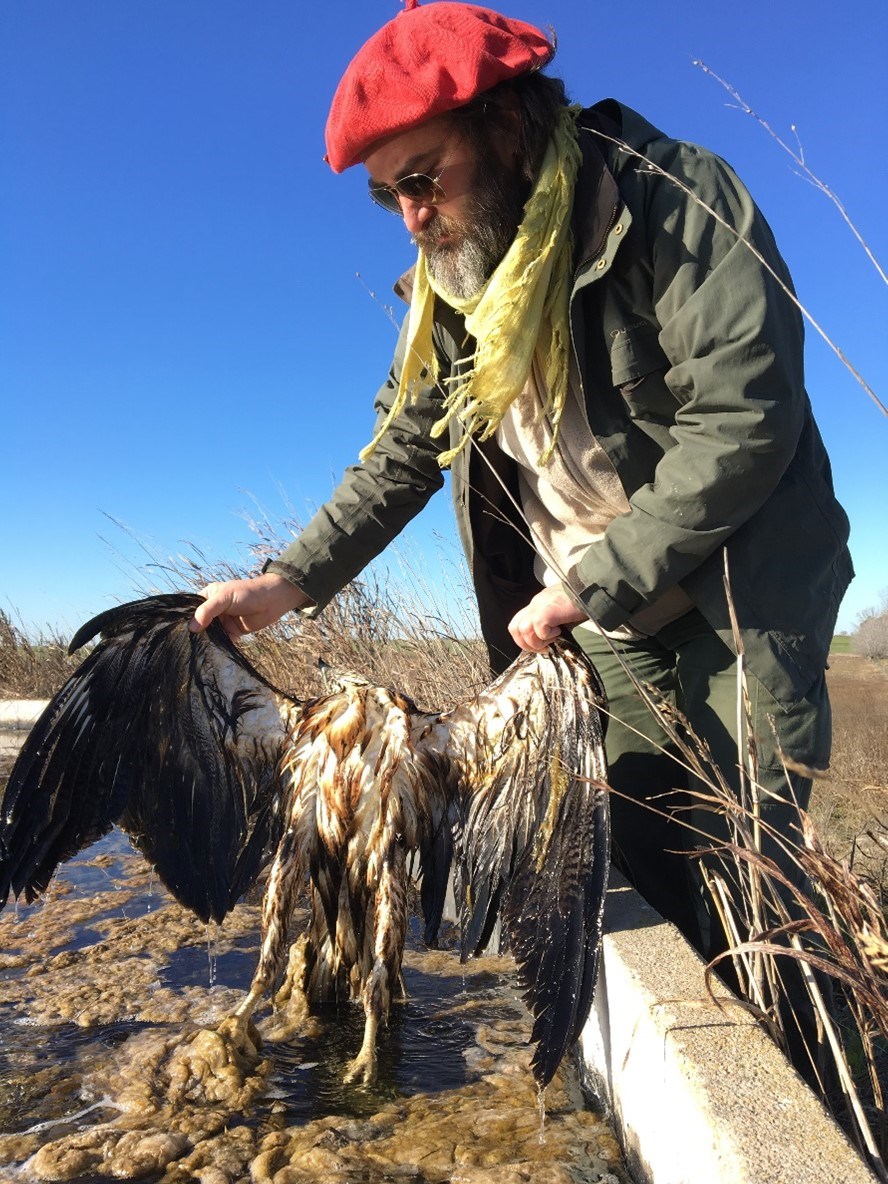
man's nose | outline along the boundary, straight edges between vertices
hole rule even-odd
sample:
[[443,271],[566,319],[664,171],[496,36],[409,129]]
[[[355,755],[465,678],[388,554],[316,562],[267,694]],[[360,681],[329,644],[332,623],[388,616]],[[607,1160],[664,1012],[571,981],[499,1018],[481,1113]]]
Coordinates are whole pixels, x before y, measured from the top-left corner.
[[433,204],[415,201],[399,195],[401,212],[405,225],[410,234],[413,235],[425,228],[435,215],[435,208]]

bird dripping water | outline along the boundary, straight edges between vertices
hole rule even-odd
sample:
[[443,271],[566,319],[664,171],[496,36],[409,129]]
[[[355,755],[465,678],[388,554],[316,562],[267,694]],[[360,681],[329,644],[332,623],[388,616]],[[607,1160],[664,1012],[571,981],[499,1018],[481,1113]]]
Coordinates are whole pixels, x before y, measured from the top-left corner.
[[[176,1117],[184,1102],[223,1096],[221,1069],[211,1089],[194,1086],[195,1066],[219,1057],[238,1068],[241,1105],[258,1078],[281,1122],[293,1115],[282,1064],[304,1080],[336,1077],[354,1109],[377,1114],[394,1075],[411,1086],[410,1072],[429,1059],[438,1087],[452,1033],[468,1026],[453,1001],[467,975],[466,1014],[481,1017],[475,1036],[456,1051],[457,1061],[479,1071],[469,1088],[490,1090],[507,1049],[515,1056],[516,1017],[484,958],[461,967],[450,951],[455,944],[466,957],[483,949],[501,913],[532,1015],[533,1072],[522,1089],[536,1115],[536,1140],[546,1143],[545,1086],[586,1015],[594,979],[607,858],[606,801],[599,721],[600,689],[585,663],[569,649],[523,660],[478,696],[445,712],[421,712],[403,695],[350,678],[319,700],[293,701],[266,683],[219,631],[194,636],[186,627],[196,599],[185,595],[155,598],[113,610],[83,628],[74,641],[103,636],[35,728],[9,780],[0,817],[0,898],[41,893],[56,867],[118,823],[185,909],[155,907],[159,923],[144,934],[141,959],[166,940],[164,916],[173,909],[184,926],[190,913],[210,925],[231,914],[214,948],[204,943],[204,963],[221,981],[223,966],[250,987],[238,1005],[229,989],[229,1019],[168,1048],[155,1076],[166,1095],[150,1099],[156,1117],[169,1111],[160,1159],[198,1153]],[[303,931],[298,973],[288,988],[305,1002],[298,1041],[262,1047],[252,1019],[279,982],[294,917]],[[257,904],[234,907],[267,868],[259,960],[251,982],[247,968]],[[169,1021],[187,1023],[187,1006],[173,1005],[168,983],[141,1013]],[[352,1022],[327,1024],[335,997],[355,999],[364,1015],[361,1037]],[[450,865],[463,911],[461,932],[441,920]],[[131,1051],[142,1072],[154,1054],[138,1047],[145,1032],[115,1032],[120,1053]],[[565,955],[563,900],[572,898],[581,941]],[[419,921],[409,928],[409,856],[419,862]],[[331,1071],[327,1049],[353,1042],[360,1048],[345,1070]],[[567,842],[580,844],[580,860],[565,859]],[[423,1057],[418,1050],[432,1039],[439,1057]],[[413,1106],[401,1112],[400,1126],[410,1132]],[[130,907],[135,929],[151,919]],[[565,1018],[564,999],[581,1000]],[[548,1141],[562,1142],[550,1119]],[[211,980],[209,995],[229,988]],[[427,1034],[405,1040],[413,1026]],[[468,1144],[483,1142],[477,1126]],[[295,899],[307,895],[307,915]]]

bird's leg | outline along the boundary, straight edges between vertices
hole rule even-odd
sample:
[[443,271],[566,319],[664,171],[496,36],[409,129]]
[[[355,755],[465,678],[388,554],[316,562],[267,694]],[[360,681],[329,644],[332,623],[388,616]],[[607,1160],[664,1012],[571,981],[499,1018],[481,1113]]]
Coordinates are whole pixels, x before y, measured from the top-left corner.
[[233,1013],[235,1017],[249,1018],[277,975],[302,874],[301,861],[296,847],[294,829],[290,827],[281,841],[269,877],[263,901],[262,928],[262,942],[259,960],[248,995]]
[[277,1041],[285,1041],[306,1032],[309,1022],[310,1012],[306,988],[306,961],[309,938],[304,933],[290,948],[287,966],[282,984],[273,997],[274,1016],[263,1029],[263,1034],[266,1038]]
[[306,967],[306,957],[308,942],[308,934],[303,934],[290,947],[287,965],[283,981],[274,996],[273,1003],[276,1009],[294,1008],[300,1011],[307,1007],[307,998],[305,989]]
[[250,1020],[265,990],[265,983],[259,977],[257,968],[249,993],[233,1012],[231,1018],[246,1021]]
[[375,1082],[377,1072],[376,1041],[380,1020],[386,1019],[389,1013],[392,983],[400,975],[400,961],[407,928],[405,855],[404,848],[397,839],[393,839],[382,865],[373,906],[373,965],[363,984],[362,999],[366,1018],[363,1043],[357,1057],[349,1065],[344,1081],[350,1082],[361,1079],[366,1086]]
[[375,1082],[377,1074],[376,1039],[378,1027],[378,1018],[374,1011],[365,1005],[365,1026],[362,1046],[356,1058],[350,1062],[344,1077],[345,1083],[351,1083],[359,1080],[363,1085],[368,1086]]

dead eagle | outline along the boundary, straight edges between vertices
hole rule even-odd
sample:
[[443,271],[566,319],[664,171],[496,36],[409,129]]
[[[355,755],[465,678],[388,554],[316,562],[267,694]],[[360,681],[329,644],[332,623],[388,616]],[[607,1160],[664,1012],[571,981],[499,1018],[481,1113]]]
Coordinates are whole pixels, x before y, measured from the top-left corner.
[[302,987],[309,999],[360,998],[366,1014],[364,1043],[347,1076],[369,1082],[375,1075],[376,1034],[398,986],[408,919],[408,861],[418,855],[426,941],[437,933],[452,858],[463,913],[463,959],[485,947],[500,910],[533,1022],[533,1073],[544,1086],[588,1016],[598,963],[610,845],[601,724],[602,689],[593,668],[578,652],[559,642],[540,655],[525,654],[484,691],[448,712],[426,713],[396,691],[347,681],[339,692],[301,703],[273,688],[229,640],[218,622],[197,635],[187,627],[199,597],[176,593],[133,602],[101,614],[80,629],[70,644],[72,652],[100,632],[103,637],[48,706],[17,757],[0,808],[0,909],[11,892],[30,901],[46,888],[58,864],[120,824],[179,901],[203,919],[221,920],[270,862],[263,904],[261,953],[251,989],[236,1014],[247,1018],[280,975],[295,898],[308,881],[311,908]]

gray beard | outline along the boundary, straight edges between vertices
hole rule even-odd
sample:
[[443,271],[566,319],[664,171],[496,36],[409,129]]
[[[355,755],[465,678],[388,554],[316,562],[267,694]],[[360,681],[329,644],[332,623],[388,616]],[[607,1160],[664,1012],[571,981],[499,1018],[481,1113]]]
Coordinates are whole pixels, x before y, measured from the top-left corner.
[[426,252],[427,266],[432,279],[441,290],[459,300],[464,300],[477,294],[486,284],[505,252],[488,249],[473,236],[452,247],[433,248]]
[[[437,215],[429,231],[415,235],[415,241],[423,250],[430,275],[437,286],[457,299],[464,300],[477,294],[485,285],[508,250],[523,216],[523,187],[516,176],[500,165],[487,162],[479,165],[472,200],[465,216],[460,221]],[[451,231],[457,236],[454,244],[436,245],[437,236]]]

